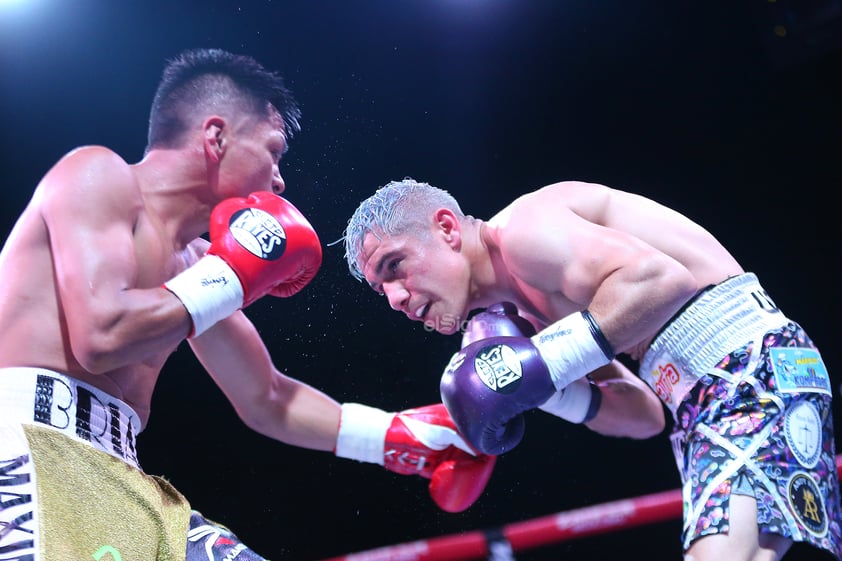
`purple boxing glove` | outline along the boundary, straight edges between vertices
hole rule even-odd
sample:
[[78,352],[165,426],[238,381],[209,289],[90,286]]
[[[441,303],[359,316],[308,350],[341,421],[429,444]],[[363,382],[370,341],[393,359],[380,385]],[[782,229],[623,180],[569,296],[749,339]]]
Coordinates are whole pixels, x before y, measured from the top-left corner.
[[544,403],[555,391],[546,368],[528,337],[535,334],[535,328],[524,318],[518,315],[516,306],[508,301],[490,306],[470,320],[462,339],[462,351],[454,356],[444,373],[440,386],[442,398],[460,432],[479,450],[495,455],[513,448],[521,441],[525,428],[525,422],[521,413]]
[[601,391],[597,385],[589,382],[587,374],[611,361],[614,356],[613,349],[588,310],[568,315],[536,334],[533,325],[517,314],[517,307],[507,301],[493,305],[471,319],[463,338],[463,350],[454,355],[442,377],[440,387],[442,399],[458,429],[473,446],[486,454],[497,455],[513,448],[521,441],[525,428],[524,412],[537,408],[573,423],[586,423],[595,418],[601,406]]
[[463,348],[473,342],[495,336],[509,336],[530,337],[536,333],[534,326],[527,320],[518,314],[516,306],[509,302],[500,302],[490,306],[470,320],[463,335],[461,346]]
[[460,433],[478,450],[489,455],[498,455],[514,448],[522,439],[525,428],[524,412],[537,408],[557,392],[547,368],[536,347],[528,337],[496,336],[471,343],[453,356],[442,377],[440,387],[442,399]]

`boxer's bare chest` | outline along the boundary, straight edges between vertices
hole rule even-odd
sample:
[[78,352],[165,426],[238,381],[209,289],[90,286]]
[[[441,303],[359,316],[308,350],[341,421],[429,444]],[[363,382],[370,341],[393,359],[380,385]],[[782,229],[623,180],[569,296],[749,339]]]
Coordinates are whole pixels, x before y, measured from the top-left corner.
[[142,214],[138,219],[134,232],[134,253],[137,266],[135,288],[150,288],[159,286],[194,263],[199,258],[193,245],[180,246],[167,231],[165,227],[148,214]]

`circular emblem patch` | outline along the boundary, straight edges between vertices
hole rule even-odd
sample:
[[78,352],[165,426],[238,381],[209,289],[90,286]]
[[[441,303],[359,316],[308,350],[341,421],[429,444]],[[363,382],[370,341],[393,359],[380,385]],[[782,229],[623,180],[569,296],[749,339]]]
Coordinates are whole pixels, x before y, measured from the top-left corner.
[[798,519],[807,530],[818,537],[823,537],[827,532],[827,516],[822,496],[817,485],[810,476],[802,472],[796,472],[789,481],[788,488],[788,499]]
[[785,432],[785,437],[789,446],[799,463],[808,468],[815,466],[820,456],[822,448],[821,443],[822,438],[821,419],[818,411],[814,404],[806,401],[802,401],[797,403],[787,411],[784,424]]
[[481,349],[474,359],[474,370],[488,388],[498,393],[509,394],[516,390],[522,379],[522,367],[516,351],[507,345],[499,344],[494,344]]
[[232,235],[242,247],[259,258],[266,260],[276,260],[284,253],[286,242],[286,234],[280,223],[269,213],[257,208],[246,208],[233,213],[229,221],[229,229]]

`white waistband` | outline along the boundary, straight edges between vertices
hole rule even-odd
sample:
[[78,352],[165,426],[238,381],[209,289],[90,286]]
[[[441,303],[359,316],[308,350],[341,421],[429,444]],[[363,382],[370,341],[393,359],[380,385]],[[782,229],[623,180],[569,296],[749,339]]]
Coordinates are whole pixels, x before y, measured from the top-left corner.
[[138,416],[130,406],[105,392],[68,376],[45,369],[28,367],[0,368],[0,420],[43,426],[59,431],[75,439],[83,442],[139,468],[136,451],[136,436],[140,431],[140,422]]
[[772,301],[753,273],[746,273],[728,279],[706,291],[694,301],[657,336],[641,361],[639,373],[641,378],[652,387],[673,413],[701,376],[716,373],[713,369],[719,361],[732,351],[786,324],[788,320]]

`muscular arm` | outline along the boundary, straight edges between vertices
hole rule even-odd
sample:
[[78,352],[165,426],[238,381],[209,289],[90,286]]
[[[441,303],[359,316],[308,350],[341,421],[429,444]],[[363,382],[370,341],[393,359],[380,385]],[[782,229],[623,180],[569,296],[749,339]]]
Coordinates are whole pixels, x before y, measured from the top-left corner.
[[69,154],[50,171],[40,185],[35,199],[49,233],[57,292],[74,358],[88,371],[96,374],[143,361],[165,349],[172,349],[187,335],[190,326],[189,318],[180,302],[166,290],[159,287],[161,278],[152,278],[151,287],[144,288],[138,280],[142,274],[137,259],[138,251],[134,234],[142,203],[128,164],[105,148],[87,147]]
[[314,449],[329,451],[334,449],[339,428],[340,406],[337,402],[310,386],[280,373],[274,366],[267,350],[254,326],[242,312],[237,312],[188,342],[197,357],[232,404],[240,417],[250,428],[267,436],[288,444]]
[[602,435],[643,439],[660,434],[665,428],[664,410],[660,400],[648,386],[621,363],[615,360],[607,365],[592,372],[589,377],[599,386],[602,393],[602,402],[599,411],[594,419],[586,424],[588,428]]
[[[533,296],[532,303],[548,325],[579,311],[588,310],[616,353],[630,352],[655,333],[697,289],[697,282],[692,273],[677,260],[638,237],[649,227],[651,208],[616,208],[615,192],[603,186],[575,183],[552,186],[515,201],[501,221],[501,253],[512,276],[534,293],[543,295],[543,302]],[[586,425],[596,432],[606,435],[645,438],[661,433],[665,425],[663,408],[657,396],[616,359],[589,373],[602,392],[602,403],[597,416]]]
[[[588,309],[617,353],[627,352],[647,337],[653,335],[697,290],[698,284],[692,273],[678,261],[624,229],[603,225],[613,210],[613,191],[604,186],[575,183],[553,185],[524,197],[512,204],[506,224],[501,229],[501,250],[510,272],[522,281],[552,298],[558,295],[571,304],[560,316],[576,310]],[[635,209],[623,209],[628,214]]]

